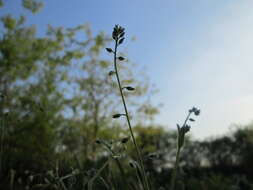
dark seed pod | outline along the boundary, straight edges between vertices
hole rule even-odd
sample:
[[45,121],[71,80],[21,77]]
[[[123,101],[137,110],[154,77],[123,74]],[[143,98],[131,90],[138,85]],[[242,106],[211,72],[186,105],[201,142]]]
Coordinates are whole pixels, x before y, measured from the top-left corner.
[[122,139],[121,142],[123,144],[127,143],[129,139],[129,137],[126,137]]
[[125,33],[126,32],[122,32],[119,37],[121,38],[124,37]]
[[117,37],[116,25],[112,33],[112,37],[115,41]]
[[189,119],[191,122],[195,122],[195,120],[191,118]]
[[125,38],[122,38],[119,40],[119,44],[122,44]]
[[126,87],[125,88],[130,91],[134,91],[136,89],[130,86],[128,86]]
[[110,76],[116,73],[114,72],[116,71],[111,71],[107,74]]
[[111,117],[114,118],[118,118],[122,116],[122,114],[115,114]]
[[135,168],[135,164],[133,162],[129,162],[130,167]]
[[114,51],[110,48],[106,48],[107,52],[112,53]]
[[122,56],[118,57],[119,60],[122,61],[126,58],[123,57]]

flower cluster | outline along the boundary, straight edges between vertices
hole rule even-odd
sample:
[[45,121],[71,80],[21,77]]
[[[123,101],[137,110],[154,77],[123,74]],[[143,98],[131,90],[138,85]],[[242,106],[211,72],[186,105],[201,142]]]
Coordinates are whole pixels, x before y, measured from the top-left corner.
[[189,110],[189,113],[194,113],[196,117],[197,116],[200,114],[200,109],[198,109],[195,107],[193,107],[193,108]]
[[[123,95],[122,90],[133,91],[135,90],[135,88],[130,86],[123,86],[122,88],[118,74],[117,67],[117,60],[120,61],[124,61],[125,59],[125,58],[121,56],[117,57],[117,47],[121,44],[122,44],[125,38],[124,37],[125,33],[125,29],[122,27],[118,25],[115,25],[115,26],[112,33],[112,38],[114,39],[115,43],[115,47],[114,51],[112,48],[106,48],[106,50],[108,53],[112,53],[114,56],[114,70],[110,71],[108,74],[109,76],[116,75],[120,90],[121,94],[122,97]],[[115,114],[111,117],[114,119],[120,118],[122,116],[127,116],[127,114],[124,114],[118,113],[116,114]],[[125,98],[123,96],[122,99],[124,99]],[[123,100],[123,101],[124,102],[125,100]],[[126,103],[122,103],[124,104]]]
[[192,113],[196,116],[199,116],[200,112],[200,109],[196,108],[197,107],[192,107],[189,111],[189,112],[182,127],[178,124],[177,123],[178,135],[178,147],[181,148],[184,144],[184,138],[186,133],[190,131],[191,126],[188,124],[187,123],[188,121],[193,122],[195,122],[195,119],[191,118],[190,117]]
[[115,26],[112,33],[112,37],[114,40],[119,42],[119,44],[123,43],[124,39],[125,32],[123,31],[126,30],[122,27],[118,25],[115,25]]
[[[125,116],[129,129],[130,134],[137,154],[137,158],[138,160],[136,163],[138,167],[136,168],[140,175],[139,174],[140,179],[144,179],[142,184],[143,190],[150,190],[146,172],[144,166],[141,154],[141,152],[138,146],[135,138],[133,132],[127,107],[125,99],[123,92],[123,90],[132,91],[136,90],[134,89],[136,88],[129,86],[122,86],[121,83],[117,66],[118,62],[121,62],[125,60],[125,58],[121,56],[117,56],[117,52],[118,46],[122,44],[125,38],[124,39],[125,33],[125,29],[119,25],[115,25],[115,26],[112,33],[112,37],[115,42],[115,44],[114,49],[110,48],[106,48],[106,52],[113,54],[114,66],[114,70],[109,72],[108,74],[109,76],[114,75],[116,75],[116,77],[121,97],[125,113],[118,113],[113,115],[112,118],[115,119],[122,117],[120,116]],[[125,139],[122,139],[121,143],[124,144],[128,141],[128,138],[123,138]]]

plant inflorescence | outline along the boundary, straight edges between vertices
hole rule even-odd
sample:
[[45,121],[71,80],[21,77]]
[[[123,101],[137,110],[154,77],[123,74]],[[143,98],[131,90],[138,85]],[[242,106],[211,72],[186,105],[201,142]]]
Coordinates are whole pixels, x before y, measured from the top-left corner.
[[[130,86],[122,87],[118,67],[117,68],[118,61],[122,61],[126,59],[120,55],[118,58],[117,53],[118,47],[124,42],[125,38],[125,30],[122,26],[116,25],[113,30],[112,35],[115,44],[114,49],[110,48],[106,48],[107,52],[112,53],[114,58],[113,60],[114,64],[114,71],[110,71],[108,75],[116,75],[117,82],[121,97],[124,108],[125,113],[119,113],[115,114],[112,116],[114,119],[118,118],[122,116],[125,116],[128,124],[128,126],[134,146],[137,154],[138,162],[135,162],[139,167],[141,175],[140,177],[142,177],[144,182],[143,183],[143,189],[150,190],[150,186],[148,181],[148,177],[145,171],[141,152],[135,138],[130,120],[128,111],[125,99],[123,92],[123,90],[125,90],[132,91],[136,89]],[[181,126],[177,124],[177,147],[176,160],[174,168],[171,179],[170,188],[170,190],[174,190],[178,167],[179,165],[179,160],[180,152],[184,144],[185,134],[190,131],[190,126],[187,122],[193,122],[196,120],[191,117],[189,117],[193,114],[197,117],[200,113],[200,109],[193,107],[193,108],[189,110],[188,114],[182,126]],[[135,167],[135,165],[132,161],[129,166]]]
[[174,190],[175,186],[175,185],[179,163],[180,152],[184,144],[185,136],[186,133],[190,131],[191,126],[187,123],[190,121],[191,122],[196,122],[194,121],[196,120],[191,117],[190,117],[193,113],[195,116],[199,116],[200,112],[200,109],[194,107],[188,111],[188,114],[182,126],[181,127],[178,123],[177,126],[177,145],[176,160],[174,168],[172,175],[170,187],[170,190]]
[[115,25],[115,26],[112,33],[112,37],[114,41],[114,49],[110,48],[105,48],[108,52],[113,54],[114,71],[110,71],[108,75],[115,74],[116,76],[117,82],[121,97],[125,113],[121,113],[113,115],[113,118],[118,118],[121,116],[125,116],[126,118],[131,137],[132,140],[137,154],[138,164],[140,166],[141,176],[143,183],[143,189],[145,190],[149,190],[150,188],[149,186],[147,174],[146,174],[140,149],[136,141],[136,139],[134,135],[130,119],[125,98],[123,93],[123,89],[124,90],[132,91],[136,89],[130,86],[122,87],[120,76],[118,68],[118,61],[124,61],[125,59],[124,57],[120,56],[117,55],[118,47],[124,42],[125,38],[125,29],[119,25]]

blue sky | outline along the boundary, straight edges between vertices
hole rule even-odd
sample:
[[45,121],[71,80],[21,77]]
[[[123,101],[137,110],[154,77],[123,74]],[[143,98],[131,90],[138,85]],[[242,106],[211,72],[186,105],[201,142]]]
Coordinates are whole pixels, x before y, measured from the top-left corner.
[[217,136],[229,131],[230,125],[234,123],[243,124],[249,123],[253,118],[252,110],[253,106],[253,27],[253,0],[139,0],[64,0],[45,0],[45,7],[40,13],[34,16],[30,13],[21,9],[17,0],[5,0],[6,6],[0,11],[0,15],[7,13],[24,14],[28,16],[28,22],[36,24],[39,28],[39,32],[43,32],[48,24],[68,27],[89,22],[93,32],[104,31],[109,34],[115,24],[119,24],[126,28],[128,37],[136,36],[135,43],[128,40],[125,45],[129,59],[138,65],[140,69],[145,69],[151,81],[159,89],[159,93],[152,98],[154,103],[162,103],[161,111],[156,120],[157,123],[161,123],[169,129],[175,128],[175,124],[183,120],[188,109],[193,105],[201,108],[202,112],[192,130],[193,136],[197,138],[205,138],[209,136]]

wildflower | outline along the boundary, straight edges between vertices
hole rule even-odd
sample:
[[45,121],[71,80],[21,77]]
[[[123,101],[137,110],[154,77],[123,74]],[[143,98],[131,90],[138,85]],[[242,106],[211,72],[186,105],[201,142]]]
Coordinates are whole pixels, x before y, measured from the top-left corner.
[[195,107],[194,107],[188,111],[191,113],[193,112],[195,116],[198,116],[200,113],[200,109],[198,109]]

